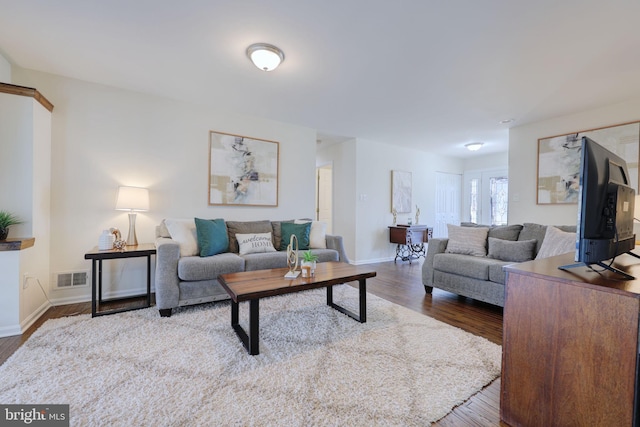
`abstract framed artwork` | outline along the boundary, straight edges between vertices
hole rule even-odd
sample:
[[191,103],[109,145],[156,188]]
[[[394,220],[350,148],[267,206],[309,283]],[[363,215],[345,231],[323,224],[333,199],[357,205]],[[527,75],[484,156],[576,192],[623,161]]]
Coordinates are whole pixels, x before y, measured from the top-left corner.
[[412,203],[412,177],[411,172],[392,170],[392,196],[391,211],[394,211],[398,213],[411,213]]
[[225,133],[210,131],[209,152],[209,205],[278,206],[279,143],[278,142]]
[[537,196],[537,204],[576,204],[578,200],[581,138],[586,136],[620,156],[626,161],[632,186],[638,193],[638,168],[640,152],[640,121],[617,125],[538,139]]

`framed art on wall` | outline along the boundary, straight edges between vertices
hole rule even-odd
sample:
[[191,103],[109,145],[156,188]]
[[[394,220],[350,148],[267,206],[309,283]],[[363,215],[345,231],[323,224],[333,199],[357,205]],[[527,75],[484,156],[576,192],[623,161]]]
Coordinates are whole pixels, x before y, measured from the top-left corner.
[[400,213],[410,213],[412,206],[412,177],[411,172],[392,170],[392,203],[391,210]]
[[279,143],[277,142],[218,132],[210,131],[209,152],[209,205],[278,206]]
[[632,186],[638,193],[638,167],[640,152],[640,122],[633,122],[613,126],[583,131],[575,133],[538,139],[537,197],[537,204],[576,204],[578,200],[581,138],[586,136],[620,156],[626,161]]

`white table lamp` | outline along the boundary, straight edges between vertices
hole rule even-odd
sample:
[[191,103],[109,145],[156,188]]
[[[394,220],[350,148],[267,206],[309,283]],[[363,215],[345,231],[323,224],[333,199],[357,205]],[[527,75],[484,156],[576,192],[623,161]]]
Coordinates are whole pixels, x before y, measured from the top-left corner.
[[115,210],[129,211],[129,231],[126,243],[127,246],[138,245],[135,228],[136,211],[147,211],[149,208],[149,196],[148,189],[144,188],[124,186],[118,188],[118,193]]

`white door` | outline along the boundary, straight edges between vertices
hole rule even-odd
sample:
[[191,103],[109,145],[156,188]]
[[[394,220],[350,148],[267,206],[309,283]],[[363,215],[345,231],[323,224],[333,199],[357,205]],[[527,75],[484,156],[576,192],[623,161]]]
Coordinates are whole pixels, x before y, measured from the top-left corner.
[[316,209],[316,220],[327,223],[327,228],[326,232],[331,235],[332,231],[332,165],[327,165],[317,168]]
[[460,224],[461,212],[462,175],[446,173],[436,172],[436,208],[435,217],[436,221],[434,225],[433,237],[447,237],[447,228],[446,224]]

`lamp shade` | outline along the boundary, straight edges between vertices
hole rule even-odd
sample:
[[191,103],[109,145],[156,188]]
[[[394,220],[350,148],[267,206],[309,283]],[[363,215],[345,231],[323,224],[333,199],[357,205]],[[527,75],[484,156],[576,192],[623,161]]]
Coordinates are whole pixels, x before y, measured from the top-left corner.
[[144,188],[124,186],[118,187],[118,193],[115,210],[136,211],[145,211],[149,210],[149,196],[148,189]]

